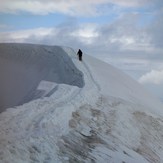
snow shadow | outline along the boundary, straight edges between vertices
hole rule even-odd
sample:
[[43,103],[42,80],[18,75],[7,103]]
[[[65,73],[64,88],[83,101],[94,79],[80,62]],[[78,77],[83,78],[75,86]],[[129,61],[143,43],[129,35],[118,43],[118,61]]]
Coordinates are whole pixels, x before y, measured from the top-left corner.
[[[68,55],[61,47],[57,46],[31,45],[33,44],[0,44],[0,112],[4,111],[7,108],[17,106],[35,99],[39,98],[43,95],[45,90],[39,90],[37,89],[40,83],[43,81],[47,83],[66,84],[74,86],[81,88],[84,86],[84,81],[82,72],[78,70]],[[54,86],[53,91],[54,93],[55,88]]]

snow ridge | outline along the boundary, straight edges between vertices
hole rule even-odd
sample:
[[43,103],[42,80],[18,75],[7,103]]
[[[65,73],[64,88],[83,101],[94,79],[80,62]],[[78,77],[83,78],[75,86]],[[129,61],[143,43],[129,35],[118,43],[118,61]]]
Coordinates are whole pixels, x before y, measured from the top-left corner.
[[[36,71],[41,77],[34,82],[35,87],[31,89],[35,94],[31,99],[22,103],[22,105],[7,109],[0,114],[0,160],[3,162],[22,163],[37,162],[44,163],[91,162],[97,162],[104,163],[109,162],[122,163],[135,163],[139,162],[144,163],[159,163],[163,162],[163,139],[162,135],[163,131],[163,107],[153,96],[148,94],[140,85],[118,70],[107,64],[84,54],[83,59],[83,63],[79,61],[75,51],[71,48],[65,47],[24,44],[0,44],[0,60],[4,65],[17,64],[26,70],[30,70],[30,72]],[[31,96],[27,92],[26,97]],[[12,95],[16,94],[14,89]],[[23,73],[28,71],[20,71]]]
[[0,98],[0,107],[2,112],[6,107],[11,107],[16,105],[20,105],[29,101],[42,97],[47,94],[50,88],[53,89],[57,82],[59,84],[61,83],[68,84],[80,87],[83,87],[84,83],[83,79],[83,75],[75,66],[71,60],[68,56],[60,47],[56,47],[50,48],[46,46],[33,45],[29,45],[23,44],[19,47],[14,44],[0,44],[0,70],[1,78],[0,91],[1,89]]

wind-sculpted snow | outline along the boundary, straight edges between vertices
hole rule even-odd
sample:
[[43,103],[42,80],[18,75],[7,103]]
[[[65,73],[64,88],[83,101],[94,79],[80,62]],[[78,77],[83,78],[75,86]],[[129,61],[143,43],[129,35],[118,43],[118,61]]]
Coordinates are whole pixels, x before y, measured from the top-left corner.
[[[35,94],[31,94],[31,99],[22,105],[12,108],[6,110],[0,114],[0,158],[1,162],[24,163],[78,163],[90,163],[94,162],[101,163],[163,163],[163,106],[139,84],[118,70],[107,64],[84,54],[82,63],[79,61],[75,51],[72,48],[62,47],[20,44],[2,44],[3,53],[0,53],[3,63],[14,64],[14,68],[18,65],[14,72],[30,73],[29,78],[33,77],[36,81]],[[16,49],[14,55],[10,58],[8,55],[13,54],[10,49]],[[17,96],[17,91],[13,89],[12,96]],[[38,72],[42,71],[41,76],[35,76]],[[44,90],[44,92],[39,94],[39,90]],[[22,75],[22,82],[26,76]],[[45,71],[43,66],[48,67]],[[3,55],[4,51],[9,53]],[[29,85],[26,90],[30,89]],[[27,82],[32,83],[32,81]]]
[[83,87],[84,83],[82,74],[75,66],[71,60],[65,52],[61,47],[57,47],[49,48],[48,46],[30,45],[21,45],[17,46],[17,44],[0,44],[0,77],[1,75],[0,82],[0,111],[2,111],[6,108],[11,107],[25,103],[34,99],[39,98],[43,96],[49,92],[47,91],[55,91],[55,87],[54,83],[60,84],[61,83],[68,84],[80,87]]

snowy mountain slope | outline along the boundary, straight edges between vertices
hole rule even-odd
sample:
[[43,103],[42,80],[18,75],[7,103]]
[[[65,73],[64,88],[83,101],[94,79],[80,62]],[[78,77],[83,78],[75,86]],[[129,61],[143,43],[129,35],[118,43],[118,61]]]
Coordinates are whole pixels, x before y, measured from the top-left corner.
[[[94,162],[107,163],[105,162],[126,163],[140,163],[155,162],[159,163],[163,162],[163,106],[155,98],[150,95],[136,82],[118,70],[107,64],[84,54],[83,59],[83,63],[79,61],[74,50],[66,47],[36,45],[24,44],[0,44],[0,52],[1,72],[3,78],[1,87],[4,92],[9,87],[9,93],[1,94],[1,100],[0,104],[4,106],[3,99],[7,99],[5,105],[10,103],[11,107],[21,103],[22,105],[8,109],[0,114],[0,158],[1,162],[25,163],[32,162],[56,163],[61,162]],[[14,73],[22,74],[21,83],[16,84],[19,78],[14,74],[15,79],[9,77]],[[20,89],[20,84],[23,84],[25,90]],[[13,103],[13,96],[17,96],[15,101]],[[18,96],[16,92],[17,88],[20,95]],[[5,84],[8,80],[10,80],[10,84]],[[6,67],[12,65],[12,68]]]
[[[74,85],[81,87],[83,86],[82,73],[77,70],[75,66],[70,59],[60,47],[56,47],[51,49],[45,48],[44,46],[40,46],[30,45],[30,49],[28,45],[14,46],[14,44],[0,44],[0,67],[1,81],[0,88],[1,92],[0,97],[0,108],[5,108],[20,104],[45,95],[49,87],[54,88],[54,83],[63,83],[67,84]],[[74,71],[77,73],[74,75]]]

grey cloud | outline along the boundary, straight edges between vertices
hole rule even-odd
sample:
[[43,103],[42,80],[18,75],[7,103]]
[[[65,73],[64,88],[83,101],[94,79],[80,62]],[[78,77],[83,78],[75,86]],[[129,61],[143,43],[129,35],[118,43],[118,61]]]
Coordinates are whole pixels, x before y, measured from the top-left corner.
[[102,5],[105,9],[105,6],[110,5],[110,9],[115,6],[126,7],[126,8],[131,7],[152,6],[150,7],[158,6],[162,6],[162,1],[160,0],[133,0],[135,1],[127,0],[84,0],[80,1],[72,0],[61,0],[63,1],[55,0],[30,0],[26,1],[18,0],[1,0],[0,11],[0,12],[9,13],[17,13],[21,11],[29,12],[33,14],[39,14],[60,13],[77,16],[88,16],[88,14],[94,16],[92,15],[104,14],[99,9]]
[[162,39],[163,37],[163,18],[162,20],[163,15],[163,11],[159,12],[157,15],[156,13],[155,19],[150,25],[147,29],[148,32],[151,37],[151,43],[155,45],[157,47],[161,47],[162,49],[163,45]]
[[159,85],[157,84],[163,84],[163,70],[158,71],[160,70],[152,70],[152,71],[147,73],[140,78],[139,81],[141,83],[151,83]]

